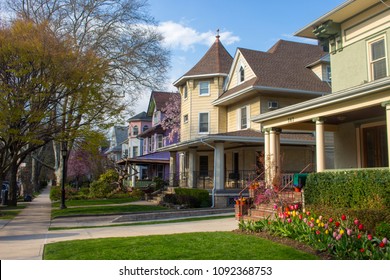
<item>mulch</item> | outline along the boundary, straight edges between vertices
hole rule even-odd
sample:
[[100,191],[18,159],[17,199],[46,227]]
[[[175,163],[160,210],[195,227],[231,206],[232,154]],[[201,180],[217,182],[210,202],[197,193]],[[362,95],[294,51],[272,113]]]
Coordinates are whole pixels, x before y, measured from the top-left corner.
[[286,237],[282,237],[273,235],[267,232],[252,232],[238,229],[233,231],[234,232],[238,234],[249,235],[257,236],[257,237],[265,239],[272,241],[276,243],[282,244],[307,253],[318,256],[321,260],[331,260],[333,259],[331,255],[330,255],[326,252],[322,252],[314,249],[308,245],[307,245],[303,243]]

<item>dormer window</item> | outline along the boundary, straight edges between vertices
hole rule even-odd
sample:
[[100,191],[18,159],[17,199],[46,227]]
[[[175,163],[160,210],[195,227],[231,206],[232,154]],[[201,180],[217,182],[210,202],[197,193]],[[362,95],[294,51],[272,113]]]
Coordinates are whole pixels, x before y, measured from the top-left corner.
[[245,73],[244,68],[242,65],[239,70],[239,81],[240,83],[245,81]]

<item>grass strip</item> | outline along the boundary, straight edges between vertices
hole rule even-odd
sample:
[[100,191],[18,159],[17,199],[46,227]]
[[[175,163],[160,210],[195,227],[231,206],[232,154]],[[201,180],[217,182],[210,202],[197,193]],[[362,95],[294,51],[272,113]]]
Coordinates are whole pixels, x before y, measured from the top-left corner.
[[165,220],[138,222],[130,223],[118,224],[99,226],[74,227],[50,227],[48,231],[68,230],[75,229],[98,228],[112,227],[131,226],[149,225],[158,224],[178,223],[179,222],[190,222],[194,221],[211,220],[229,218],[231,218],[235,216],[233,215],[225,215],[223,216],[217,216],[199,217],[187,218],[179,219]]
[[79,207],[75,208],[57,209],[52,208],[51,215],[52,219],[60,217],[72,216],[91,215],[119,214],[125,213],[140,212],[156,211],[167,210],[167,208],[159,206],[137,205],[119,205],[117,206],[99,206]]
[[[137,201],[140,199],[131,197],[129,198],[122,198],[104,199],[84,200],[70,200],[66,201],[66,205],[69,206],[84,206],[97,205],[118,204],[128,203],[131,202]],[[57,208],[59,208],[61,203],[58,201],[52,203],[52,207]]]
[[105,238],[97,239],[68,241],[49,244],[45,245],[43,258],[46,260],[301,260],[318,259],[317,256],[297,250],[293,248],[251,235],[243,235],[230,232],[206,232],[202,233],[190,233],[119,238]]

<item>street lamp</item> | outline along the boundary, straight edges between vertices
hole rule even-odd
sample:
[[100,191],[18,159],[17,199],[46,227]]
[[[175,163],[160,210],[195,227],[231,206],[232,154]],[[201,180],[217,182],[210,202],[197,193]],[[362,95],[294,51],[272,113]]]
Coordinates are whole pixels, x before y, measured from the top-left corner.
[[65,204],[65,169],[67,152],[67,148],[65,144],[66,143],[63,143],[61,151],[62,161],[63,161],[62,170],[62,174],[61,191],[61,202],[60,209],[64,209],[67,208]]

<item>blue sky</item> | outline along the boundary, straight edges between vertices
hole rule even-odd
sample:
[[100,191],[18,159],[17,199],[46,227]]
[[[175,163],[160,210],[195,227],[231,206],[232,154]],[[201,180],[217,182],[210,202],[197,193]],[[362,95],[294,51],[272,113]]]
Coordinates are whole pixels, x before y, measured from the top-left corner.
[[[148,0],[150,13],[156,20],[165,38],[165,46],[171,50],[171,70],[166,84],[159,90],[177,91],[171,84],[196,64],[215,40],[216,30],[220,30],[221,41],[233,57],[237,47],[266,51],[280,39],[302,41],[302,39],[292,36],[295,32],[304,27],[314,20],[325,14],[339,5],[345,2],[345,0],[276,0],[272,1],[258,0],[190,0]],[[146,110],[150,94],[148,92],[137,107],[142,110]]]

